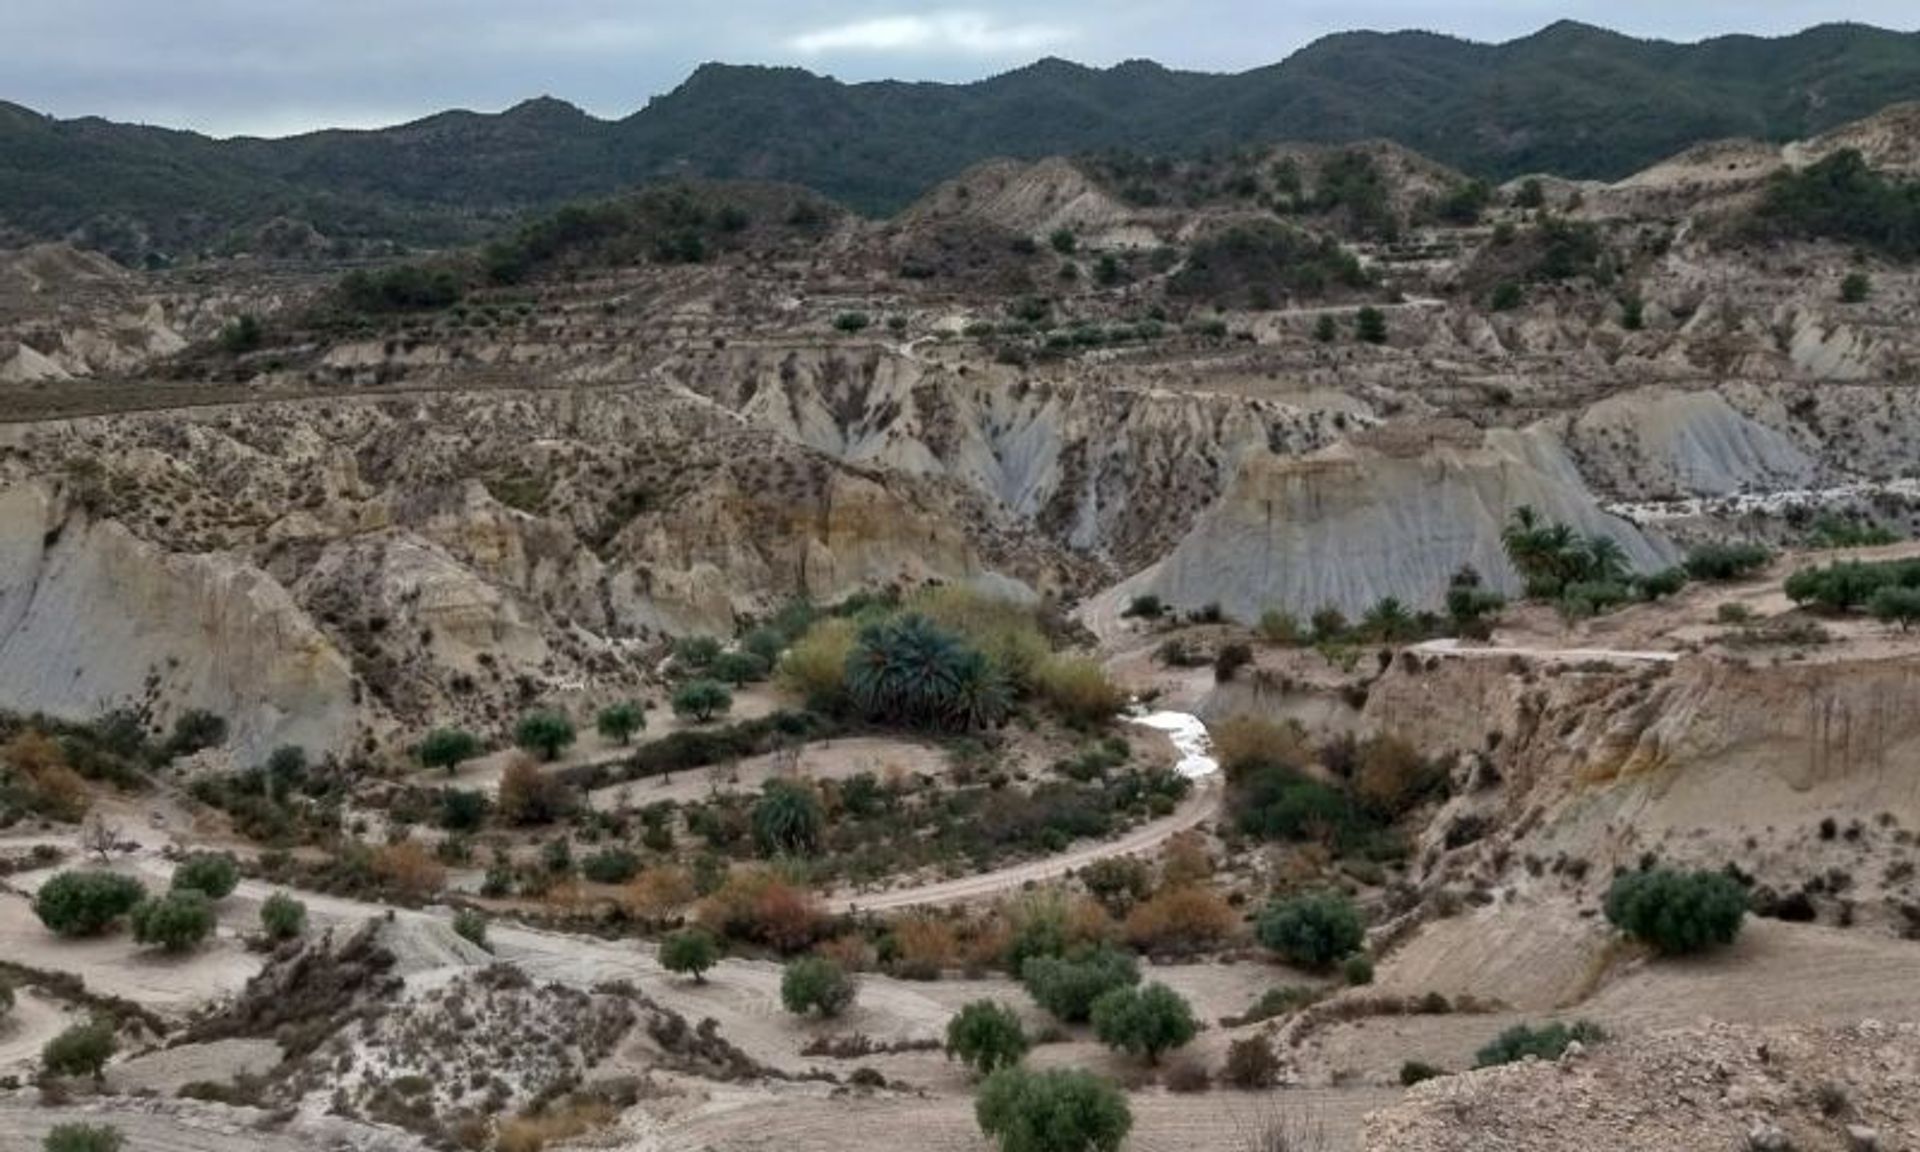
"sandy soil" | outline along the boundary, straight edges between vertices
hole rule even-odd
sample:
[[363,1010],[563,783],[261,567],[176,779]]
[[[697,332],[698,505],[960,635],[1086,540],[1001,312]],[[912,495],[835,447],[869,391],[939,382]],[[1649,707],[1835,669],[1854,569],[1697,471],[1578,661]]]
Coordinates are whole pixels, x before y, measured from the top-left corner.
[[230,1082],[240,1074],[261,1074],[281,1061],[281,1048],[271,1039],[230,1039],[156,1050],[115,1065],[108,1073],[108,1087],[119,1092],[149,1092],[172,1097],[182,1087],[193,1082]]
[[[123,997],[169,1015],[183,1014],[208,1001],[238,991],[261,966],[260,959],[244,950],[228,929],[217,939],[184,956],[171,956],[137,945],[125,931],[98,939],[68,940],[52,936],[33,914],[29,898],[13,893],[0,893],[0,957],[37,969],[70,972],[82,978],[90,990]],[[222,919],[234,923],[223,908]]]
[[15,1008],[0,1021],[0,1075],[16,1074],[25,1076],[36,1068],[43,1045],[70,1024],[80,1019],[81,1015],[59,1002],[45,997],[31,989],[16,989]]
[[[891,1097],[833,1099],[822,1086],[795,1086],[759,1093],[727,1093],[668,1124],[666,1146],[737,1152],[839,1152],[856,1142],[879,1141],[882,1147],[911,1147],[919,1152],[981,1152],[992,1147],[979,1133],[971,1100],[961,1097],[922,1099]],[[1135,1126],[1125,1147],[1131,1152],[1189,1152],[1232,1149],[1276,1115],[1315,1119],[1325,1130],[1328,1148],[1354,1148],[1362,1118],[1372,1110],[1399,1099],[1399,1089],[1331,1089],[1247,1094],[1225,1091],[1178,1096],[1158,1091],[1134,1095],[1130,1101]]]
[[16,1152],[39,1148],[47,1132],[62,1123],[108,1124],[125,1135],[127,1152],[409,1152],[423,1147],[417,1139],[399,1131],[327,1117],[301,1118],[284,1128],[265,1126],[265,1112],[190,1101],[155,1099],[100,1099],[51,1108],[39,1105],[34,1091],[0,1093],[0,1149]]
[[[936,746],[908,740],[874,737],[858,737],[807,744],[798,751],[797,776],[819,780],[840,780],[866,771],[884,780],[893,771],[932,777],[943,775],[948,767],[947,753]],[[708,769],[677,773],[672,776],[628,782],[590,791],[588,801],[596,810],[608,811],[666,801],[684,804],[701,801],[717,793],[750,793],[758,791],[778,770],[777,758],[770,754],[740,761],[732,773],[721,779]]]

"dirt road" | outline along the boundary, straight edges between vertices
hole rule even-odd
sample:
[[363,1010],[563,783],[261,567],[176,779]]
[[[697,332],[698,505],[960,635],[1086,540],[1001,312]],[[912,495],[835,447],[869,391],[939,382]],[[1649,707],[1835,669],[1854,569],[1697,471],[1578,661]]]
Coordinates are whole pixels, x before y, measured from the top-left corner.
[[993,897],[1035,883],[1055,879],[1095,861],[1109,857],[1146,854],[1174,835],[1217,817],[1223,788],[1218,774],[1198,779],[1192,791],[1171,815],[1145,824],[1114,840],[1089,843],[1052,856],[992,872],[920,886],[870,894],[837,893],[828,901],[835,910],[852,913],[895,910],[914,906],[952,904]]

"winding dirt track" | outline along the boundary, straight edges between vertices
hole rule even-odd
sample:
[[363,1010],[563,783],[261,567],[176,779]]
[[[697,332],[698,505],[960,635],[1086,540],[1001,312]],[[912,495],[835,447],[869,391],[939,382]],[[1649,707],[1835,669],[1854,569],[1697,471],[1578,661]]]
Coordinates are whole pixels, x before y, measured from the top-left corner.
[[1055,855],[992,872],[908,888],[869,894],[836,893],[828,902],[835,910],[851,913],[885,911],[918,906],[953,904],[993,897],[1034,883],[1055,879],[1095,861],[1111,857],[1149,853],[1176,834],[1195,827],[1217,815],[1223,790],[1218,773],[1197,780],[1194,788],[1170,816],[1144,824],[1116,839],[1090,843]]

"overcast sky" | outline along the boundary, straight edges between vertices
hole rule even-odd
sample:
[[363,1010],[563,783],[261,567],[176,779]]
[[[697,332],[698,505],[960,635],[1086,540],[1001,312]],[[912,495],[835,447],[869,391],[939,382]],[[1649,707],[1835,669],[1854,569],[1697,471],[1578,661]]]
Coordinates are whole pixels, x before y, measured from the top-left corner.
[[1231,72],[1279,60],[1320,35],[1355,28],[1423,28],[1481,40],[1510,40],[1565,16],[1644,36],[1691,40],[1729,32],[1780,34],[1822,21],[1857,20],[1910,31],[1920,24],[1917,0],[1201,0],[1054,0],[1048,3],[958,0],[952,6],[891,0],[728,0],[714,4],[648,0],[0,0],[0,39],[8,66],[0,72],[0,98],[65,117],[89,114],[231,134],[281,135],[323,126],[372,126],[399,122],[451,107],[496,111],[529,96],[551,94],[605,117],[622,117],[672,88],[702,61],[799,65],[848,80],[887,78],[969,81],[1052,54],[1098,66],[1143,56],[1180,68]]

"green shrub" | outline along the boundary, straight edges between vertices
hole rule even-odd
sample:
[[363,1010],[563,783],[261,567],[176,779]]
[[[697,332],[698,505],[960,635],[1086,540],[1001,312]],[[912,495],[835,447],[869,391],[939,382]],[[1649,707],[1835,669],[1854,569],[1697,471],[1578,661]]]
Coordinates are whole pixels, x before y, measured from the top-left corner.
[[731,710],[733,699],[731,693],[719,682],[708,679],[696,679],[681,685],[674,691],[671,702],[676,715],[703,724],[711,721],[716,715]]
[[1338,893],[1324,892],[1295,897],[1272,904],[1261,916],[1256,924],[1256,935],[1262,945],[1278,953],[1291,963],[1310,969],[1326,969],[1361,948],[1365,938],[1364,926],[1358,911],[1349,899]]
[[1477,1052],[1475,1067],[1484,1068],[1515,1062],[1531,1056],[1546,1060],[1558,1059],[1570,1043],[1577,1040],[1584,1045],[1591,1045],[1606,1039],[1604,1031],[1590,1022],[1578,1021],[1571,1026],[1556,1022],[1538,1029],[1522,1023],[1505,1030],[1493,1041]]
[[482,949],[492,951],[488,941],[489,920],[485,914],[473,909],[459,909],[453,918],[452,927],[456,934]]
[[34,902],[35,913],[48,929],[62,936],[86,936],[99,934],[128,913],[147,895],[144,887],[134,878],[106,872],[68,871],[50,878],[39,889]]
[[783,973],[781,987],[782,1004],[791,1013],[802,1016],[814,1011],[825,1017],[836,1017],[853,1003],[856,993],[855,981],[836,963],[824,957],[808,956],[789,963]]
[[1442,1076],[1446,1074],[1444,1070],[1436,1066],[1419,1061],[1405,1061],[1401,1067],[1399,1074],[1400,1083],[1407,1088],[1422,1082]]
[[704,983],[704,972],[715,966],[719,958],[718,942],[708,933],[696,927],[672,933],[663,940],[660,949],[660,963],[669,972],[691,975],[696,983]]
[[1229,1084],[1245,1090],[1256,1091],[1272,1087],[1277,1080],[1282,1066],[1266,1034],[1255,1035],[1232,1041],[1229,1045],[1222,1075]]
[[949,1021],[946,1031],[945,1051],[949,1059],[957,1057],[977,1074],[987,1075],[1001,1068],[1018,1064],[1028,1051],[1030,1044],[1017,1012],[994,1001],[982,1000],[968,1003]]
[[1765,546],[1750,542],[1707,543],[1690,551],[1683,562],[1686,574],[1696,580],[1726,582],[1745,578],[1767,566],[1773,559],[1773,553]]
[[1887,586],[1877,589],[1867,602],[1867,611],[1877,619],[1898,624],[1902,631],[1908,631],[1916,620],[1920,620],[1920,588]]
[[198,852],[188,856],[174,869],[170,887],[175,891],[190,889],[200,891],[212,900],[222,899],[236,889],[239,879],[239,870],[237,862],[231,853]]
[[602,884],[622,884],[633,878],[640,870],[640,859],[632,852],[622,847],[607,847],[588,855],[581,863],[581,874],[589,881]]
[[1137,965],[1132,956],[1111,948],[1101,947],[1096,949],[1083,949],[1070,956],[1036,955],[1026,959],[1020,966],[1020,979],[1029,993],[1040,1006],[1064,1023],[1084,1023],[1090,1018],[1094,1002],[1107,992],[1137,984],[1140,978]]
[[712,672],[716,678],[737,688],[743,687],[747,684],[764,680],[770,671],[770,663],[762,657],[752,652],[743,650],[722,653],[713,663]]
[[1378,345],[1387,343],[1388,331],[1384,313],[1377,308],[1370,306],[1364,306],[1356,313],[1355,330],[1357,338],[1364,342]]
[[1862,303],[1871,295],[1872,282],[1865,272],[1855,271],[1846,275],[1841,282],[1839,297],[1843,303]]
[[76,1122],[54,1125],[43,1142],[43,1152],[121,1152],[125,1144],[123,1133],[111,1126]]
[[1739,883],[1723,872],[1702,870],[1684,873],[1662,868],[1623,874],[1614,881],[1604,903],[1609,921],[1664,955],[1684,955],[1731,943],[1739,931],[1747,906],[1747,894]]
[[596,727],[601,736],[618,744],[624,745],[629,744],[634,733],[645,728],[645,711],[638,703],[622,702],[601,709],[596,717]]
[[1347,958],[1342,965],[1342,973],[1348,984],[1354,986],[1362,986],[1372,984],[1375,974],[1373,961],[1364,954],[1357,954]]
[[678,670],[696,673],[703,673],[709,670],[724,651],[724,647],[719,639],[705,635],[688,635],[676,641],[674,649],[674,665]]
[[515,745],[526,751],[538,754],[543,760],[552,761],[558,758],[562,751],[574,743],[577,737],[573,722],[561,712],[543,711],[529,714],[521,719],[515,730]]
[[439,728],[428,732],[419,745],[418,755],[424,767],[443,767],[449,775],[454,774],[461,763],[476,756],[481,751],[481,743],[477,737],[467,731],[451,728]]
[[975,1104],[976,1119],[983,1133],[997,1141],[1001,1152],[1116,1152],[1133,1125],[1125,1098],[1115,1086],[1085,1071],[1058,1069],[1036,1072],[1017,1066],[997,1070],[983,1083]]
[[70,1026],[47,1043],[42,1050],[42,1066],[49,1074],[71,1076],[90,1075],[99,1080],[104,1066],[117,1050],[117,1041],[112,1023],[99,1019]]
[[284,892],[275,892],[262,903],[259,914],[263,932],[271,940],[279,941],[293,938],[302,934],[306,925],[307,910],[304,904]]
[[156,945],[169,952],[183,952],[193,948],[213,932],[216,919],[211,899],[201,890],[194,888],[177,888],[165,895],[146,899],[134,908],[129,917],[134,939],[139,943]]
[[825,824],[825,814],[814,791],[802,782],[773,778],[764,786],[762,795],[753,808],[751,819],[755,840],[761,852],[769,856],[783,854],[808,855],[817,850]]
[[837,330],[848,333],[857,333],[869,327],[871,322],[870,318],[866,313],[857,311],[848,311],[837,314],[833,319],[833,325]]
[[466,833],[477,831],[483,826],[493,803],[485,792],[478,790],[467,790],[448,788],[440,792],[437,818],[440,828],[451,832]]
[[1095,1000],[1089,1013],[1098,1039],[1109,1047],[1144,1057],[1151,1065],[1165,1051],[1185,1045],[1197,1034],[1198,1026],[1186,1001],[1164,984],[1156,982],[1139,988],[1125,987],[1111,989]]

